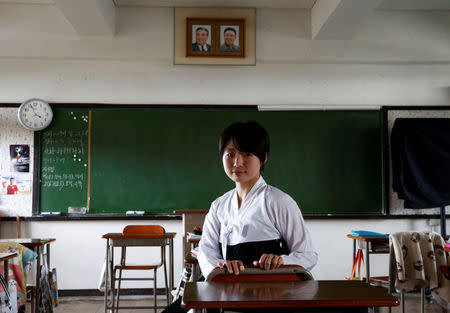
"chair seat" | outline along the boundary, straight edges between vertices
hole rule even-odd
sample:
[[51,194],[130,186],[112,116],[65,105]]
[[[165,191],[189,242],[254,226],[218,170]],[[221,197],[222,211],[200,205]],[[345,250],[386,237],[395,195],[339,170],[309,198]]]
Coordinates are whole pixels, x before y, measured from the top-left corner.
[[[387,288],[389,288],[389,282],[390,284],[389,277],[390,276],[377,276],[375,277],[370,277],[370,282],[372,285],[381,286]],[[366,278],[363,278],[363,280],[366,280]]]
[[117,265],[113,268],[115,268],[115,270],[151,270],[159,267],[157,266],[159,265]]

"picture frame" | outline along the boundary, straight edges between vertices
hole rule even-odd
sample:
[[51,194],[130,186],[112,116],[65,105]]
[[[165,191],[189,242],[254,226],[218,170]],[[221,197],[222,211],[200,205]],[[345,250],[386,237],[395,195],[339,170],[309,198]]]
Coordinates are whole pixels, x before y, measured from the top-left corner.
[[246,22],[245,18],[204,18],[186,17],[186,57],[213,58],[246,58]]
[[[256,65],[256,8],[205,8],[189,7],[187,8],[174,8],[174,40],[173,61],[174,65],[193,65],[252,66]],[[196,19],[202,19],[203,24],[206,20],[222,22],[228,20],[241,19],[245,20],[245,30],[239,29],[239,37],[244,34],[242,50],[244,57],[235,56],[230,52],[220,55],[221,51],[215,51],[219,54],[214,56],[212,52],[208,54],[192,53],[191,57],[188,54],[188,39],[187,18]],[[192,43],[193,33],[190,38]]]

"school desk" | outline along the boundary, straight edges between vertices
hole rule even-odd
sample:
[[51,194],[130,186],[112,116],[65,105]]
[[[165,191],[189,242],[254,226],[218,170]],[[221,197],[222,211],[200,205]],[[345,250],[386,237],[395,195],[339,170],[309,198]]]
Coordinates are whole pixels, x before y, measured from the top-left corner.
[[[366,273],[366,282],[370,282],[370,259],[369,261],[370,254],[389,254],[389,238],[384,237],[380,236],[365,236],[359,237],[348,234],[347,237],[353,239],[353,251],[352,264],[355,259],[356,255],[356,247],[357,241],[363,243],[364,250],[365,254],[364,259],[365,259]],[[389,277],[379,277],[380,281],[387,283]]]
[[120,247],[133,246],[137,247],[142,246],[169,246],[169,301],[171,301],[171,292],[174,287],[174,264],[173,243],[173,239],[177,233],[174,232],[167,232],[162,235],[148,235],[144,236],[140,235],[125,235],[122,233],[108,233],[103,235],[102,238],[106,239],[106,256],[107,264],[105,272],[105,313],[113,307],[113,298],[110,300],[110,294],[114,290],[109,290],[111,286],[110,285],[111,278],[113,274],[114,261],[114,247]]
[[35,313],[40,312],[41,301],[41,290],[40,285],[41,273],[40,269],[41,263],[41,259],[43,262],[44,247],[46,251],[46,264],[50,270],[50,243],[55,241],[57,239],[51,238],[47,238],[43,239],[39,238],[12,238],[10,239],[1,239],[0,242],[15,242],[24,246],[32,250],[37,254],[36,279],[35,283],[36,287],[32,301],[34,300],[34,305],[32,305],[32,312]]
[[6,284],[7,287],[8,285],[8,281],[9,277],[8,272],[9,260],[15,257],[17,257],[17,253],[13,252],[15,253],[0,253],[0,262],[4,262],[4,271],[3,276],[5,280]]
[[182,305],[186,309],[200,309],[225,308],[229,309],[268,308],[292,308],[308,310],[320,308],[327,310],[346,312],[367,312],[369,308],[398,306],[399,302],[397,298],[387,293],[384,288],[372,286],[360,281],[328,281],[310,280],[308,281],[270,282],[188,282],[185,286]]
[[187,232],[192,232],[195,226],[203,227],[205,217],[209,210],[174,210],[173,213],[182,215],[183,239],[183,249],[184,253],[181,255],[183,256],[187,255],[193,247],[193,244],[195,247],[195,241],[190,242],[188,238]]
[[184,262],[185,266],[190,266],[191,268],[191,275],[193,279],[194,280],[198,280],[200,277],[200,269],[198,263],[198,259],[189,252],[190,253],[187,253],[184,259]]

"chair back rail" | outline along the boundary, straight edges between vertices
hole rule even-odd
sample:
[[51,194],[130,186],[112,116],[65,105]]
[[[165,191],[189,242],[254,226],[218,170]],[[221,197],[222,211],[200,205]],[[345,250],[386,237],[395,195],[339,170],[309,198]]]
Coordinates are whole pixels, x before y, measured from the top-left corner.
[[123,234],[126,236],[136,236],[143,235],[141,236],[152,235],[162,235],[166,232],[165,231],[163,227],[159,225],[127,225],[123,230]]
[[279,268],[270,270],[265,270],[253,267],[247,267],[237,275],[232,275],[228,274],[225,268],[216,268],[210,273],[206,279],[206,281],[223,282],[246,282],[289,281],[298,281],[313,280],[312,274],[301,266],[293,265],[285,265]]

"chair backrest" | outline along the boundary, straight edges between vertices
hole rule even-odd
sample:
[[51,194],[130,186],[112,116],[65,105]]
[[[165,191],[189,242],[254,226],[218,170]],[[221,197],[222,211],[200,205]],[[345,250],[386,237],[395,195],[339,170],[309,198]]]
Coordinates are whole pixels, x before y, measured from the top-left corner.
[[20,216],[16,216],[16,220],[17,234],[17,238],[22,238],[21,229],[21,225]]
[[232,275],[228,274],[225,268],[216,268],[207,276],[206,281],[223,282],[254,282],[297,281],[313,280],[313,277],[311,273],[302,267],[297,265],[285,265],[279,268],[270,270],[264,270],[259,268],[247,267],[237,275]]
[[[444,242],[442,237],[438,233],[420,232],[399,232],[390,235],[391,254],[395,254],[390,260],[394,262],[393,269],[396,273],[395,278],[395,289],[398,291],[409,291],[425,287],[436,288],[440,280],[439,267],[447,262],[446,256],[444,252]],[[391,278],[391,287],[393,282]]]
[[127,225],[123,230],[123,234],[126,235],[132,236],[147,235],[162,235],[165,233],[165,229],[162,226],[158,225]]
[[[20,222],[21,224],[20,216],[16,216],[16,224],[17,234],[17,238],[22,238],[21,230],[21,226]],[[1,233],[1,226],[2,220],[0,216],[0,238],[2,238]]]

